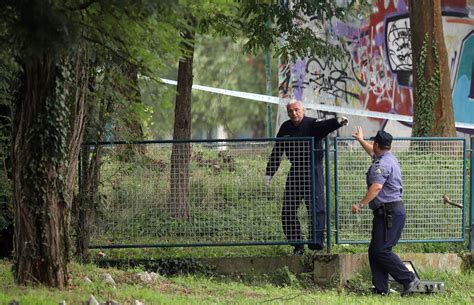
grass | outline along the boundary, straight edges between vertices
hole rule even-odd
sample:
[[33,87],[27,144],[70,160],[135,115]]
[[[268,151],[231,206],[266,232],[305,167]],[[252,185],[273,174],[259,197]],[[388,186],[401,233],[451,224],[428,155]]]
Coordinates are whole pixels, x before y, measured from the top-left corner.
[[[133,304],[134,299],[149,304],[418,304],[471,304],[474,296],[474,274],[470,273],[457,274],[436,272],[434,271],[421,274],[422,278],[428,280],[443,280],[446,285],[446,293],[441,294],[423,295],[419,294],[403,299],[396,293],[383,297],[366,294],[369,285],[368,272],[360,275],[343,288],[325,289],[311,285],[303,279],[299,281],[285,270],[276,271],[271,276],[249,277],[240,276],[231,278],[214,275],[182,275],[162,278],[156,282],[148,284],[137,284],[132,281],[133,274],[141,270],[137,268],[123,271],[115,269],[103,269],[90,265],[70,264],[70,271],[71,279],[69,287],[63,291],[41,287],[25,287],[14,284],[10,261],[0,261],[0,304],[6,304],[14,299],[21,304],[56,304],[63,300],[70,304],[80,304],[88,299],[89,295],[93,294],[99,301],[115,300],[123,304]],[[102,283],[98,280],[103,272],[110,272],[117,283],[116,287]],[[83,279],[86,275],[94,282],[88,285]]]

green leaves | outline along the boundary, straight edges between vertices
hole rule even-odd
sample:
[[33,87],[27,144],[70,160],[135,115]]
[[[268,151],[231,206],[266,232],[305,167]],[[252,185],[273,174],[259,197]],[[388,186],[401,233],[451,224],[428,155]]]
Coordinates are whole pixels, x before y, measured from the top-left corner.
[[414,115],[417,119],[413,127],[413,136],[425,137],[431,135],[434,117],[434,107],[440,88],[440,72],[439,57],[436,40],[431,41],[431,51],[433,58],[434,69],[430,79],[426,79],[425,75],[425,71],[427,68],[427,61],[429,49],[429,33],[425,33],[425,35],[416,72],[416,76],[418,84],[418,89],[416,99],[414,103]]
[[[304,57],[310,53],[326,58],[339,57],[342,53],[341,49],[330,41],[334,38],[328,36],[324,28],[325,24],[330,23],[332,18],[344,19],[357,14],[364,10],[366,1],[360,1],[360,4],[355,4],[353,0],[349,5],[338,5],[337,1],[319,0],[297,0],[287,4],[283,4],[279,1],[264,2],[254,1],[242,1],[239,6],[239,17],[241,34],[249,39],[245,45],[245,51],[255,54],[263,50],[272,49],[277,56],[281,56],[284,62],[289,59],[293,60],[297,57]],[[315,29],[324,29],[324,35],[316,32]],[[270,21],[271,26],[262,26]],[[310,30],[309,25],[315,27]]]

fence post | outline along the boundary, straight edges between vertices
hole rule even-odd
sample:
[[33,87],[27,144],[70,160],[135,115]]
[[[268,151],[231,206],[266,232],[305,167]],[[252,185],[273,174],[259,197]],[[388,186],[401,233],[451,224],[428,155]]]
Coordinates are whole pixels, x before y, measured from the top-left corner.
[[329,138],[325,136],[325,171],[326,193],[326,226],[327,230],[326,231],[326,235],[327,253],[331,253],[331,219],[330,198],[331,200],[330,192],[331,188],[330,187],[330,159],[329,161],[330,155],[329,149],[330,145]]
[[316,225],[317,227],[316,210],[316,180],[317,176],[316,171],[316,150],[314,140],[314,138],[311,138],[310,145],[311,143],[311,172],[311,194],[312,192],[311,201],[312,199],[311,206],[311,233],[312,237],[310,242],[315,243],[316,241],[316,236],[317,232]]
[[474,206],[473,201],[474,203],[474,197],[473,193],[474,189],[474,172],[473,174],[474,166],[474,137],[470,137],[470,183],[469,202],[470,206],[469,213],[469,241],[468,248],[470,251],[474,251]]

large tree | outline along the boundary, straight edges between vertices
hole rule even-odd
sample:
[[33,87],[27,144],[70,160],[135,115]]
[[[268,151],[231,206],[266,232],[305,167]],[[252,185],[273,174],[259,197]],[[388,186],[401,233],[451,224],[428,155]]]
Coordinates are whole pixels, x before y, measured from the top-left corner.
[[[147,73],[157,60],[156,51],[164,51],[173,44],[171,38],[173,32],[163,28],[158,20],[159,13],[175,22],[170,10],[173,6],[172,2],[138,1],[81,1],[77,0],[63,1],[8,0],[0,3],[1,22],[3,26],[0,32],[1,45],[20,66],[19,83],[13,86],[16,90],[14,102],[12,154],[13,192],[15,235],[14,271],[16,281],[21,284],[41,283],[62,288],[66,286],[68,279],[67,267],[69,248],[68,230],[72,192],[74,188],[78,156],[85,125],[85,107],[90,85],[89,80],[91,73],[105,69],[92,63],[100,53],[111,62],[118,61],[139,67]],[[163,29],[167,34],[160,33],[161,39],[156,35]],[[169,42],[162,45],[163,37]],[[112,90],[120,91],[113,84]]]
[[84,64],[87,60],[87,51],[80,47],[68,54],[64,53],[68,38],[64,34],[63,29],[69,29],[73,19],[66,18],[50,2],[16,1],[11,7],[16,18],[12,25],[16,31],[20,32],[17,59],[21,69],[20,83],[14,108],[12,157],[15,232],[14,255],[14,274],[18,283],[41,283],[62,288],[67,285],[67,262],[69,249],[67,224],[69,219],[67,212],[76,169],[75,162],[78,156],[83,127],[85,92],[84,88],[87,83],[88,71]]
[[412,136],[434,136],[451,137],[456,135],[452,102],[448,56],[444,40],[441,5],[441,0],[409,0],[413,70],[413,92],[414,108]]

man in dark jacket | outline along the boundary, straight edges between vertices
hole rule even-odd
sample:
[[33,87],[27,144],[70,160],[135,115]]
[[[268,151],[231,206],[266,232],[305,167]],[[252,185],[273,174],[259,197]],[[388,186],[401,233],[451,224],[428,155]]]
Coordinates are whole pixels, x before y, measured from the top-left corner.
[[[286,180],[284,199],[282,210],[282,223],[284,234],[294,247],[294,255],[300,255],[304,253],[304,245],[298,215],[298,211],[301,200],[305,201],[309,219],[316,222],[316,236],[313,243],[307,246],[313,250],[322,250],[324,242],[325,208],[323,162],[322,139],[330,133],[349,123],[346,117],[341,117],[325,120],[319,120],[304,115],[304,108],[301,102],[294,100],[287,104],[287,112],[290,119],[284,122],[277,133],[277,137],[313,137],[315,141],[316,156],[314,161],[315,171],[315,185],[316,219],[311,219],[311,169],[311,148],[307,141],[276,141],[267,164],[264,182],[268,187],[273,176],[279,168],[282,156],[284,153],[292,165]],[[308,239],[312,241],[311,226],[310,221]]]

